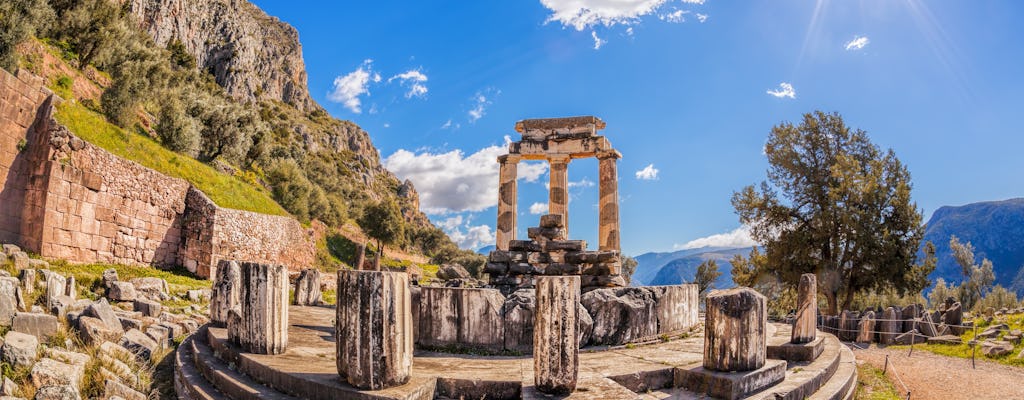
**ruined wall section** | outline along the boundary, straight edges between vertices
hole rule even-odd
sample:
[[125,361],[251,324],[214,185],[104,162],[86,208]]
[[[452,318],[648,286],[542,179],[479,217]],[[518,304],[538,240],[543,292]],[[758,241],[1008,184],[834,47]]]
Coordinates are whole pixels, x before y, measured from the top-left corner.
[[114,155],[77,137],[51,117],[56,97],[46,90],[42,78],[21,71],[15,76],[0,69],[0,241],[17,244],[46,258],[58,258],[81,263],[99,262],[166,267],[181,264],[203,277],[209,277],[219,259],[229,259],[278,264],[297,270],[311,266],[315,260],[315,243],[310,232],[293,218],[220,208],[185,180],[171,177]]
[[186,214],[184,218],[184,236],[179,263],[200,276],[213,276],[215,267],[220,260],[234,260],[275,263],[285,265],[291,272],[310,267],[315,261],[315,245],[312,231],[305,228],[293,218],[218,207],[200,191],[193,188],[188,193]]
[[42,78],[25,71],[18,71],[17,75],[10,74],[5,70],[0,69],[0,241],[7,243],[22,243],[23,239],[21,229],[26,192],[32,174],[30,156],[40,157],[44,155],[32,154],[29,147],[29,142],[38,140],[33,124],[37,118],[37,110],[52,93],[44,87]]

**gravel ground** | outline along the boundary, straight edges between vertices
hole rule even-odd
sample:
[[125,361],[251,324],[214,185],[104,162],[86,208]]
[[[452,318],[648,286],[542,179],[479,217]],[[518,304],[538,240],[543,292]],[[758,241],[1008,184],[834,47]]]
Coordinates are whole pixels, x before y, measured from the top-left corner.
[[[872,346],[866,349],[852,347],[858,363],[867,362],[878,368],[883,368],[887,354],[890,362],[887,375],[899,391],[905,390],[900,381],[911,391],[910,399],[940,400],[963,399],[977,400],[994,399],[1024,399],[1024,369],[991,362],[978,360],[975,369],[971,367],[971,360],[944,356],[916,349],[910,357],[907,350],[894,350]],[[900,379],[893,375],[894,368]]]

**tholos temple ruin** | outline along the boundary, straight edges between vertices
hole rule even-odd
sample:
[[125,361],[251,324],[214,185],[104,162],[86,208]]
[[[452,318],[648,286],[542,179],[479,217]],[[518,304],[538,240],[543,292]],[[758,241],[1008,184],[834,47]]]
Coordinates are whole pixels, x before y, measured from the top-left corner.
[[[765,297],[748,287],[710,292],[702,308],[696,284],[631,287],[621,273],[620,225],[617,162],[621,157],[606,137],[596,134],[607,125],[596,116],[524,120],[514,124],[522,139],[509,145],[508,154],[499,157],[499,198],[496,245],[484,270],[489,282],[485,287],[418,286],[405,271],[376,267],[337,271],[337,305],[326,305],[321,298],[321,273],[304,269],[294,284],[294,301],[288,305],[289,283],[282,266],[224,259],[214,269],[210,323],[188,337],[175,354],[175,384],[180,399],[302,398],[307,399],[705,399],[851,399],[857,377],[852,353],[832,334],[818,331],[816,280],[811,273],[800,279],[797,315],[791,323],[769,323]],[[572,159],[597,157],[600,180],[599,229],[596,250],[570,236],[567,170]],[[549,215],[542,215],[524,239],[517,238],[517,163],[522,160],[545,160],[550,163]]]

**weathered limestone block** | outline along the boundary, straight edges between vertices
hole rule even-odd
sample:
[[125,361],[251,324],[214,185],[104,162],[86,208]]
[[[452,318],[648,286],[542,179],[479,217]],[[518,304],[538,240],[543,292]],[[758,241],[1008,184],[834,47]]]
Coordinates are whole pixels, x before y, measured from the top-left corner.
[[578,308],[578,318],[580,322],[579,343],[581,348],[586,346],[591,342],[593,334],[594,322],[588,311],[580,304]]
[[812,341],[816,338],[817,299],[816,278],[814,274],[804,274],[800,277],[798,289],[796,317],[793,324],[791,336],[791,343],[808,343]]
[[504,319],[501,311],[506,300],[500,291],[494,289],[422,287],[419,314],[420,315],[418,341],[422,345],[430,347],[439,347],[454,345],[498,351],[504,349]]
[[43,358],[33,366],[30,373],[32,382],[38,387],[57,386],[68,386],[76,389],[79,387],[84,374],[84,368],[80,366],[65,363],[49,358]]
[[142,277],[129,280],[134,286],[136,291],[139,295],[155,301],[160,301],[169,299],[169,287],[166,281],[162,279],[154,277]]
[[241,275],[239,297],[241,324],[234,337],[229,338],[236,342],[246,351],[257,354],[280,354],[286,350],[288,339],[288,277],[286,268],[281,265],[272,265],[244,262],[241,265]]
[[879,343],[885,345],[890,345],[894,343],[897,336],[901,333],[902,325],[902,321],[894,307],[888,307],[883,312],[881,320],[876,324],[879,328]]
[[858,332],[858,322],[859,320],[855,313],[848,311],[843,311],[840,316],[838,338],[843,341],[854,341]]
[[17,251],[9,255],[13,263],[16,270],[21,270],[29,268],[30,263],[30,259],[26,253],[21,251]]
[[666,334],[677,333],[689,330],[699,324],[699,304],[698,287],[694,283],[668,286],[654,286],[644,287],[654,295],[655,303],[655,312],[657,319],[658,334]]
[[159,345],[154,340],[144,333],[136,329],[132,329],[125,332],[121,337],[119,341],[120,345],[135,354],[137,358],[144,360],[151,360],[153,353],[159,350]]
[[55,306],[59,306],[58,301],[58,297],[64,296],[66,289],[66,278],[52,271],[45,271],[44,274],[46,282],[46,298],[47,310],[53,310]]
[[576,388],[579,365],[579,335],[580,325],[578,308],[579,306],[580,280],[578,276],[547,276],[536,279],[536,307],[534,329],[533,352],[535,379],[535,385],[540,392],[552,394],[564,394],[573,392]]
[[133,302],[133,307],[135,311],[140,312],[143,316],[154,317],[159,317],[162,312],[162,304],[158,302],[153,301],[144,299],[138,299]]
[[[76,388],[69,385],[49,385],[38,388],[38,389],[35,393],[34,400],[81,400],[80,392]],[[9,400],[19,399],[18,397],[13,399],[4,399]]]
[[3,361],[15,367],[27,367],[32,365],[37,359],[37,351],[39,344],[38,339],[34,336],[20,332],[10,331],[4,337],[4,342],[0,350]]
[[314,306],[322,303],[321,285],[321,276],[320,271],[313,269],[303,269],[296,282],[295,289],[295,305],[304,306]]
[[920,304],[913,304],[905,307],[901,310],[901,317],[903,320],[902,328],[902,332],[906,333],[916,329],[915,319],[919,317],[921,312],[923,308]]
[[19,278],[22,289],[25,294],[30,294],[34,292],[36,288],[35,286],[36,278],[36,269],[24,269],[19,272]]
[[618,288],[596,289],[581,295],[581,303],[588,311],[594,322],[591,343],[598,345],[603,344],[619,345],[643,338],[652,337],[658,335],[658,323],[654,295],[645,288],[632,287]]
[[135,301],[138,297],[137,293],[134,286],[131,282],[119,281],[111,281],[107,289],[107,297],[113,301]]
[[11,329],[13,331],[29,334],[34,336],[41,341],[45,341],[59,330],[59,322],[57,317],[52,315],[36,313],[18,312],[14,317]]
[[340,270],[338,274],[338,301],[336,325],[337,348],[336,359],[339,376],[355,387],[368,390],[377,390],[404,384],[410,379],[413,353],[413,340],[411,298],[408,275],[404,273],[388,272]]
[[959,325],[963,325],[963,310],[960,302],[954,302],[945,312],[942,317],[942,323],[946,324],[949,328],[951,333],[954,335],[960,335],[964,332],[964,328]]
[[123,329],[120,320],[115,313],[105,298],[102,298],[89,306],[84,310],[83,315],[99,319],[107,328],[115,333],[118,337],[123,333]]
[[69,276],[66,280],[65,292],[64,294],[69,297],[73,299],[77,299],[78,291],[77,285],[74,276]]
[[124,332],[120,330],[112,330],[99,319],[93,317],[83,316],[78,319],[78,330],[83,342],[89,345],[97,345],[107,341],[117,341]]
[[112,283],[118,281],[119,277],[117,271],[114,269],[106,269],[102,274],[102,280],[104,288],[110,288]]
[[916,329],[922,334],[928,337],[932,337],[939,336],[937,326],[932,322],[931,318],[926,315],[922,318],[919,318],[916,322]]
[[715,371],[749,371],[764,367],[766,352],[766,328],[767,322],[766,301],[764,296],[750,288],[740,287],[732,289],[712,292],[706,297],[706,314],[703,364],[704,368]]
[[504,349],[525,353],[533,350],[534,320],[536,301],[535,290],[523,289],[515,292],[507,298],[502,308],[502,315],[504,319]]
[[4,277],[0,277],[0,326],[10,326],[14,316],[17,312],[19,308],[19,298],[18,294],[20,283],[16,278]]
[[875,327],[875,315],[874,311],[866,311],[861,318],[858,327],[858,332],[856,342],[861,343],[869,343],[873,342]]
[[228,312],[239,305],[239,295],[240,289],[241,271],[237,261],[220,261],[216,269],[216,276],[213,284],[210,308],[210,316],[213,324],[222,327],[226,326],[228,318]]

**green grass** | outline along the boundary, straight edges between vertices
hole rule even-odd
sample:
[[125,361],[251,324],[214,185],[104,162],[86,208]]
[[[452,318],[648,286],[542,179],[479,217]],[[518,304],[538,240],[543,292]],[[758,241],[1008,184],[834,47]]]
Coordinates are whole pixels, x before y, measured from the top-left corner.
[[856,392],[854,398],[858,400],[902,400],[903,396],[899,393],[891,380],[883,374],[882,370],[866,363],[862,363],[857,366],[858,371]]
[[116,155],[136,162],[144,166],[173,177],[185,179],[208,196],[213,202],[222,207],[275,215],[289,215],[286,211],[272,199],[266,189],[252,185],[239,178],[221,173],[212,167],[187,156],[168,150],[150,137],[122,129],[106,121],[103,116],[87,108],[80,103],[68,101],[58,106],[55,117],[62,124],[68,127],[75,135]]
[[[918,344],[914,345],[915,351],[922,350],[945,356],[970,359],[972,356],[972,349],[967,342],[975,338],[975,330],[970,330],[961,335],[963,343],[958,345],[934,344]],[[985,340],[981,339],[974,355],[977,360],[986,360],[1008,365],[1020,367],[1024,367],[1024,358],[1017,358],[1017,355],[1024,351],[1024,340],[1019,344],[1015,345],[1014,349],[1009,354],[997,357],[990,357],[983,355],[979,344]],[[1020,314],[1016,314],[1005,317],[1005,322],[993,321],[992,324],[1005,323],[1008,325],[1010,330],[1017,329],[1024,330],[1024,315]],[[977,327],[977,333],[982,333],[989,324],[984,322],[984,319],[979,318],[974,321]],[[900,348],[905,349],[910,346],[896,346],[893,348]],[[1001,339],[1002,334],[997,339]]]
[[101,284],[103,271],[112,268],[117,271],[119,280],[126,281],[134,278],[145,277],[156,277],[166,280],[172,294],[181,294],[188,290],[207,289],[211,287],[210,281],[201,279],[182,269],[169,270],[162,270],[151,267],[108,264],[72,264],[62,261],[50,262],[50,269],[65,276],[74,276],[77,284],[84,288],[97,288]]

